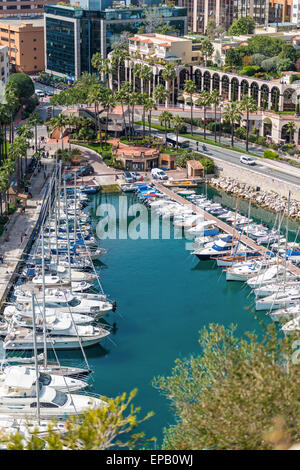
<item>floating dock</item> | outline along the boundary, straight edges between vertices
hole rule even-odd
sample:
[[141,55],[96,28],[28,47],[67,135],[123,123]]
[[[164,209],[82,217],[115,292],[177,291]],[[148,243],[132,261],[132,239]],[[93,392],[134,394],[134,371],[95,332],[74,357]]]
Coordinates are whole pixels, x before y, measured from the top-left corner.
[[[214,222],[220,230],[230,235],[240,239],[241,242],[253,250],[263,254],[268,250],[264,247],[258,244],[255,241],[243,234],[242,235],[236,230],[231,226],[194,204],[183,197],[177,194],[173,191],[167,188],[163,184],[156,182],[152,182],[157,189],[165,194],[175,201],[186,206],[191,208],[194,212],[202,215],[207,220]],[[296,276],[300,276],[300,268],[296,266],[291,263],[287,263],[287,268],[290,272]],[[282,257],[282,263],[284,260]]]

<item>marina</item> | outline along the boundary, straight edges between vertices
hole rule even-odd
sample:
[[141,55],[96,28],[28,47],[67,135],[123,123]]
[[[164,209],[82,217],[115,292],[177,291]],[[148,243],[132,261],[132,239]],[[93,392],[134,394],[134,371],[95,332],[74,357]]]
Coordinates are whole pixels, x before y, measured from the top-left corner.
[[[283,318],[286,332],[298,328],[296,300],[286,304],[271,302],[268,307],[281,308],[281,315],[270,316],[256,306],[270,295],[279,296],[278,280],[285,281],[284,295],[297,295],[299,268],[288,260],[279,260],[276,249],[282,249],[283,235],[275,231],[276,217],[268,228],[247,217],[246,213],[237,213],[236,203],[221,210],[220,204],[211,200],[209,190],[203,186],[192,190],[180,189],[181,195],[157,183],[150,186],[137,184],[135,191],[123,193],[129,206],[141,201],[147,206],[149,224],[152,212],[159,214],[160,225],[171,216],[171,233],[169,239],[99,239],[97,229],[98,222],[97,209],[103,204],[111,204],[120,218],[119,195],[93,193],[83,196],[79,189],[67,190],[52,180],[55,197],[42,211],[45,217],[40,220],[40,232],[35,239],[10,298],[2,310],[4,322],[1,327],[4,372],[13,376],[8,383],[13,387],[17,376],[19,385],[26,368],[31,368],[30,376],[36,377],[33,358],[34,342],[37,351],[36,358],[40,373],[54,374],[52,381],[41,394],[41,402],[52,402],[54,395],[50,384],[59,383],[59,376],[71,376],[80,381],[67,390],[59,389],[65,396],[65,407],[73,400],[79,413],[85,398],[96,406],[105,406],[94,397],[101,396],[113,397],[138,387],[137,403],[145,410],[155,411],[155,416],[143,424],[142,429],[149,435],[155,435],[160,443],[162,429],[165,423],[173,424],[167,404],[152,386],[153,377],[169,373],[175,357],[185,358],[198,352],[198,330],[209,323],[236,324],[238,334],[249,331],[263,332],[255,316],[267,323]],[[175,239],[174,234],[177,229],[190,231],[197,250],[203,250],[223,237],[227,252],[216,260],[209,256],[202,259],[186,250],[186,238]],[[238,269],[239,263],[245,273],[235,279],[246,282],[241,288],[241,282],[226,282],[229,269]],[[37,419],[24,402],[24,408],[15,415],[20,417],[30,415],[33,420]],[[37,399],[33,381],[26,383],[30,400]],[[269,213],[261,208],[261,220],[268,218]],[[45,421],[53,414],[44,412],[39,417]],[[2,403],[0,389],[0,409],[6,405],[4,389]],[[264,239],[273,236],[274,248]],[[256,238],[246,237],[246,226]],[[133,217],[127,216],[126,227],[130,225]],[[162,207],[168,208],[165,220]],[[69,406],[67,413],[71,416],[74,412]],[[289,241],[292,252],[296,244]],[[257,243],[259,234],[264,244]],[[75,397],[68,401],[68,393]],[[172,204],[177,203],[175,214]],[[251,269],[251,277],[246,273]]]

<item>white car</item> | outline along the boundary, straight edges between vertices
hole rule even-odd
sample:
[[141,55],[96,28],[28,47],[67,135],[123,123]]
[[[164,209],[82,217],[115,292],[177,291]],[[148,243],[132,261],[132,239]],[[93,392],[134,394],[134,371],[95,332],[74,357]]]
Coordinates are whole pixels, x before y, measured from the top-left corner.
[[156,179],[167,180],[168,178],[167,174],[162,170],[158,168],[153,168],[151,171],[151,172],[153,179]]
[[40,97],[44,97],[45,95],[45,93],[41,90],[37,89],[36,91],[35,89],[35,94],[39,96]]
[[241,155],[240,158],[240,162],[247,165],[254,165],[256,164],[254,159],[252,157],[245,155]]

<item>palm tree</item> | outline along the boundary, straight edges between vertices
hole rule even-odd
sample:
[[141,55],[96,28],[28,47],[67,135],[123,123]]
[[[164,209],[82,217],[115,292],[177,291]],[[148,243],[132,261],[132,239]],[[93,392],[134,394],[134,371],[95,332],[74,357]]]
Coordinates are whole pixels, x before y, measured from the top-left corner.
[[242,100],[241,101],[241,107],[242,111],[246,112],[246,150],[248,153],[249,139],[249,113],[254,112],[257,110],[257,105],[255,100],[251,97],[247,96],[243,96]]
[[58,128],[61,136],[61,147],[63,151],[63,128],[66,126],[67,120],[65,115],[61,113],[57,116],[54,117],[49,120],[50,129],[52,130],[56,128]]
[[144,108],[148,115],[149,136],[149,143],[151,139],[151,118],[152,110],[157,109],[157,107],[156,103],[153,98],[148,98],[144,106]]
[[160,84],[154,89],[153,93],[153,97],[156,101],[157,105],[158,104],[161,102],[165,102],[165,101],[167,98],[168,94],[164,85]]
[[98,71],[99,75],[101,75],[102,79],[106,81],[106,84],[109,89],[109,75],[111,72],[110,60],[108,59],[103,59],[103,58],[99,52],[97,52],[92,56],[91,63],[94,68]]
[[142,106],[143,110],[142,114],[143,132],[143,138],[145,138],[145,105],[147,101],[148,97],[147,93],[142,93],[140,94],[139,95],[139,104]]
[[[23,137],[27,143],[27,147],[29,147],[29,140],[32,139],[33,135],[30,125],[24,124],[24,125],[18,128],[17,131],[18,136]],[[24,157],[25,155],[25,173],[27,169],[27,152],[26,150]],[[22,159],[21,162],[21,173],[23,173],[22,163]]]
[[215,120],[214,129],[214,133],[215,143],[217,140],[216,124],[217,116],[216,118],[217,108],[220,103],[222,98],[219,94],[219,93],[216,89],[212,91],[211,96],[211,104],[215,105],[214,106],[214,122]]
[[123,65],[125,60],[128,56],[128,52],[125,49],[117,48],[113,50],[112,60],[112,64],[113,68],[116,68],[117,72],[117,90],[119,93],[121,84],[120,75],[120,70]]
[[189,94],[190,96],[191,117],[191,133],[193,136],[193,94],[196,93],[197,89],[195,83],[191,80],[186,80],[185,82],[184,89],[185,93]]
[[200,94],[200,96],[196,101],[197,106],[203,107],[204,113],[204,139],[206,139],[206,111],[207,107],[211,105],[211,96],[209,92],[205,90],[203,90]]
[[93,84],[89,89],[88,96],[87,94],[87,99],[89,103],[94,103],[94,108],[96,127],[96,132],[97,136],[99,131],[100,146],[102,149],[102,137],[100,121],[99,114],[99,106],[102,99],[103,93],[103,87],[99,84]]
[[178,114],[172,117],[172,124],[174,128],[176,135],[176,148],[178,151],[178,138],[179,130],[181,126],[183,121],[182,116],[181,118]]
[[108,89],[102,91],[103,92],[101,101],[101,105],[106,111],[106,117],[105,136],[105,146],[107,149],[107,144],[108,124],[108,119],[110,110],[114,108],[116,105],[116,101],[112,90]]
[[[173,64],[167,64],[162,72],[162,77],[166,84],[167,98],[166,103],[166,105],[167,107],[170,101],[170,84],[175,78],[176,77],[175,68]],[[173,93],[174,91],[174,85],[173,87]]]
[[128,140],[127,128],[127,124],[124,109],[124,105],[126,104],[128,105],[130,93],[132,92],[132,87],[130,83],[126,82],[122,87],[118,93],[116,95],[116,100],[120,102],[122,111],[123,122],[124,124],[124,129],[126,140]]
[[151,92],[151,82],[153,75],[151,68],[148,66],[143,66],[140,72],[140,76],[142,85],[141,91],[144,92],[144,82],[148,82],[148,96],[150,96]]
[[35,145],[35,153],[37,150],[37,126],[38,124],[42,124],[43,122],[42,118],[37,114],[39,113],[34,113],[29,116],[28,121],[29,126],[34,127]]
[[142,67],[143,67],[141,63],[136,63],[133,68],[132,70],[133,72],[133,88],[134,92],[136,88],[136,78],[141,78],[141,73]]
[[296,129],[296,125],[294,121],[290,121],[286,124],[286,128],[290,135],[290,142],[292,145],[293,141],[294,133]]
[[139,93],[135,92],[132,92],[129,97],[129,104],[131,107],[131,119],[130,134],[132,138],[134,131],[134,116],[135,106],[139,104]]
[[0,158],[1,156],[1,161],[6,158],[7,158],[7,127],[10,123],[10,113],[6,105],[1,105],[0,108],[0,121],[2,137],[2,144],[1,153]]
[[234,125],[235,123],[240,121],[242,116],[242,112],[240,104],[236,102],[231,102],[231,103],[227,105],[224,109],[223,117],[224,121],[229,122],[231,125],[231,147],[234,147]]
[[167,143],[167,128],[169,128],[172,120],[173,116],[169,111],[163,111],[159,116],[158,118],[161,125],[164,124],[165,132],[165,146]]

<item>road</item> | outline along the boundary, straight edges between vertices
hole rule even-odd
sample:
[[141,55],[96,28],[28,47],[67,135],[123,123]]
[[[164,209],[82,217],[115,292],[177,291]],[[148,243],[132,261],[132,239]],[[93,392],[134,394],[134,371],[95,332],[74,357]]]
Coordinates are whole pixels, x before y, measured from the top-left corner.
[[[202,143],[199,141],[199,147],[200,153],[219,160],[218,167],[222,168],[222,161],[232,163],[244,169],[246,168],[252,171],[272,178],[276,178],[284,182],[293,184],[300,187],[300,169],[295,168],[287,164],[276,163],[283,169],[272,167],[273,163],[267,163],[265,164],[261,163],[260,159],[253,157],[256,162],[256,165],[250,168],[244,164],[240,163],[240,156],[242,153],[233,150],[221,148],[206,143],[207,151],[202,151]],[[193,151],[197,151],[197,142],[191,139],[187,139],[190,143],[190,147]],[[164,139],[164,133],[153,129],[151,133]],[[142,130],[142,126],[135,126],[140,131]],[[253,180],[248,183],[254,184]]]

